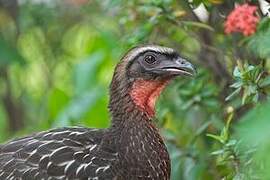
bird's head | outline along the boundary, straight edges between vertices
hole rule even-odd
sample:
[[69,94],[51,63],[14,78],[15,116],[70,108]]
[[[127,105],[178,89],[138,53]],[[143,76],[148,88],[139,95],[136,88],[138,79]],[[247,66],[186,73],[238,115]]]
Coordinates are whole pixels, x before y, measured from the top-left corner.
[[164,88],[174,77],[181,76],[192,76],[195,74],[195,70],[192,64],[178,54],[178,52],[173,49],[165,47],[153,45],[147,45],[143,46],[136,47],[128,51],[117,66],[116,68],[111,87],[111,96],[113,95],[112,93],[116,91],[125,97],[126,93],[130,97],[134,104],[138,107],[143,111],[147,113],[148,116],[153,117],[155,113],[154,109],[156,100]]

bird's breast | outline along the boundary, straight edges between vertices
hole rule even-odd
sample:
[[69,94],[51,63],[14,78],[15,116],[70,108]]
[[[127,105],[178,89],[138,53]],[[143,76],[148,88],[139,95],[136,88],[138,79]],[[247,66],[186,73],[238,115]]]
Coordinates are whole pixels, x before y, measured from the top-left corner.
[[140,127],[135,125],[132,127],[126,129],[122,134],[120,139],[121,145],[120,154],[120,158],[123,160],[121,165],[123,168],[123,173],[125,174],[125,178],[132,179],[132,178],[159,179],[169,179],[170,173],[170,161],[168,153],[165,145],[163,141],[156,128],[152,125],[148,124]]

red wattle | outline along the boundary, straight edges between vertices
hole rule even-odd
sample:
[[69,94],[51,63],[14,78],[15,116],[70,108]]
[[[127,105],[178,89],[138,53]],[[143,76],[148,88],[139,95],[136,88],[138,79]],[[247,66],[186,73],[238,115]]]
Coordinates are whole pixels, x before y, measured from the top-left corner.
[[140,79],[140,80],[135,81],[130,92],[130,95],[133,101],[141,110],[146,112],[150,117],[154,117],[155,115],[155,105],[156,101],[160,94],[167,84],[168,84],[169,80],[144,80]]

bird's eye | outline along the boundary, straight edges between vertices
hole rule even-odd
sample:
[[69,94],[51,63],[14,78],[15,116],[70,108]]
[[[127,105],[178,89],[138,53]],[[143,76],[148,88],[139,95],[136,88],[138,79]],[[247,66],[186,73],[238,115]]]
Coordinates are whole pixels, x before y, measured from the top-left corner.
[[145,56],[144,60],[149,64],[154,64],[156,62],[156,58],[152,55],[149,55]]

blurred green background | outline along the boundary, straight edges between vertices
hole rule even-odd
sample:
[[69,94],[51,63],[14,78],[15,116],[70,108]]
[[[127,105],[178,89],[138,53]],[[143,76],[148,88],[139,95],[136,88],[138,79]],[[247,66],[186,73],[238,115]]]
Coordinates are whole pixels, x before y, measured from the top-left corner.
[[[158,124],[164,137],[169,150],[172,163],[172,180],[223,179],[269,179],[269,153],[270,146],[269,140],[270,124],[269,100],[270,20],[260,10],[258,1],[195,0],[191,1],[161,0],[102,0],[0,0],[0,142],[2,143],[11,138],[57,127],[77,125],[102,128],[108,127],[111,121],[107,110],[108,90],[114,67],[124,53],[131,47],[145,43],[153,43],[174,48],[198,67],[198,75],[193,79],[179,78],[167,88],[160,98],[157,107]],[[245,37],[239,33],[228,35],[224,34],[224,22],[227,16],[234,8],[236,3],[248,3],[257,6],[260,20],[257,26],[257,32],[251,36]],[[199,6],[204,6],[198,14],[193,10]],[[202,16],[205,11],[207,16]]]

